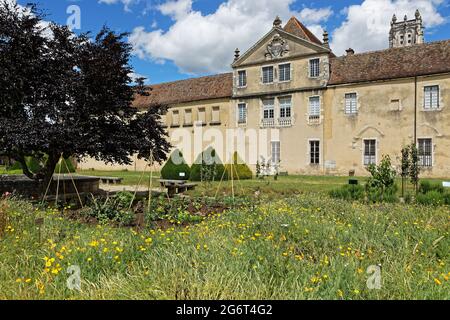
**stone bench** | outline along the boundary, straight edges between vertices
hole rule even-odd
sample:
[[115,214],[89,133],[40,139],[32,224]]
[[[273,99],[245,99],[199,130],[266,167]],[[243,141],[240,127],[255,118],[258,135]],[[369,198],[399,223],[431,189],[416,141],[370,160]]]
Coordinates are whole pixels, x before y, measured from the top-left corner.
[[123,178],[117,177],[99,177],[101,182],[105,184],[121,184],[123,180]]
[[184,193],[188,190],[194,190],[197,185],[196,183],[188,183],[187,180],[172,180],[160,179],[159,181],[161,185],[161,187],[166,188],[167,188],[169,197],[173,197],[176,194]]

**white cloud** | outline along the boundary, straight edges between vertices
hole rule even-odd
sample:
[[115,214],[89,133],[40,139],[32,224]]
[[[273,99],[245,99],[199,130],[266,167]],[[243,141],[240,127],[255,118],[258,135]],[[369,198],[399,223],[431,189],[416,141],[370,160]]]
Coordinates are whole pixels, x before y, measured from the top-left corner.
[[305,8],[299,12],[298,16],[300,20],[301,21],[306,24],[316,24],[320,22],[326,21],[332,16],[333,12],[331,8],[327,7],[328,8],[317,8],[319,9],[311,8]]
[[[170,0],[157,7],[162,14],[169,16],[175,21],[168,31],[158,30],[148,31],[143,27],[136,28],[132,33],[129,40],[138,56],[159,62],[169,60],[174,62],[179,68],[181,72],[192,74],[212,73],[228,71],[232,62],[234,49],[238,47],[243,52],[249,48],[271,29],[274,18],[278,14],[285,22],[293,15],[298,16],[299,12],[291,12],[290,5],[296,0],[228,0],[220,5],[214,13],[206,15],[192,9],[192,0]],[[333,12],[328,8],[317,10],[303,9],[304,15],[308,12],[312,13],[307,23],[313,24],[314,33],[320,32],[318,22],[325,22]]]
[[401,21],[406,13],[409,19],[413,18],[416,9],[420,10],[424,23],[426,27],[433,27],[444,23],[446,21],[436,9],[444,0],[364,0],[361,5],[352,5],[345,9],[342,13],[348,16],[341,26],[336,29],[332,34],[332,38],[331,47],[335,53],[339,55],[344,53],[347,48],[351,47],[357,52],[362,52],[372,50],[384,49],[388,47],[388,40],[390,27],[390,23],[394,12]]
[[164,3],[158,6],[159,11],[163,14],[169,16],[171,16],[173,20],[177,20],[185,18],[192,10],[192,0],[172,0]]
[[125,11],[131,11],[130,6],[138,3],[141,0],[98,0],[99,3],[110,4],[122,3],[124,6]]
[[135,83],[137,79],[141,78],[145,78],[144,82],[148,83],[150,81],[148,77],[144,75],[134,72],[130,72],[132,73],[129,73],[129,77],[131,78],[134,83]]

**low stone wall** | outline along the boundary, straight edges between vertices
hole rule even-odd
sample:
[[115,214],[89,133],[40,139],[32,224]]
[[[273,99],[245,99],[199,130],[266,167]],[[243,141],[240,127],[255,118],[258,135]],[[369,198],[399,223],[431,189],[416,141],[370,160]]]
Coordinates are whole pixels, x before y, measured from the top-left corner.
[[[56,195],[58,189],[59,195],[68,194],[75,194],[77,189],[80,194],[87,194],[91,193],[95,194],[99,192],[100,178],[87,176],[73,176],[73,182],[71,177],[67,175],[55,175],[50,185],[48,193],[49,196]],[[42,196],[42,190],[45,190],[47,186],[43,187],[42,183],[30,179],[24,175],[0,175],[0,195],[6,193],[6,192],[13,193],[26,197],[35,198]],[[75,190],[74,182],[76,186]]]

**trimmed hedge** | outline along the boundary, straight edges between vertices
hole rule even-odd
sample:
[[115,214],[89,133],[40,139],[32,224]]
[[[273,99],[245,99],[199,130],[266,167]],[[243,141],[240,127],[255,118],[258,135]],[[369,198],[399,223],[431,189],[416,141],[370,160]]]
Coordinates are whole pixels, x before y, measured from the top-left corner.
[[[233,173],[233,177],[236,180],[251,180],[253,177],[253,173],[246,163],[244,163],[240,158],[237,152],[236,151],[233,155],[233,159],[232,161],[233,165],[229,164],[225,164],[226,175],[225,173],[226,179],[231,179],[231,173]],[[231,170],[233,167],[233,172]]]
[[[206,180],[220,181],[223,175],[226,180],[226,175],[224,176],[225,167],[216,152],[213,147],[209,147],[199,155],[194,163],[191,167],[191,171],[190,178],[191,181],[208,181]],[[203,175],[202,171],[202,167],[206,170],[213,170],[215,167],[215,173],[212,179],[206,179],[201,175]]]
[[[173,151],[173,152],[166,163],[161,170],[161,178],[169,180],[188,180],[190,176],[191,168],[187,165],[182,153],[177,149]],[[184,177],[180,176],[181,173],[185,173]],[[176,159],[177,164],[172,160]]]

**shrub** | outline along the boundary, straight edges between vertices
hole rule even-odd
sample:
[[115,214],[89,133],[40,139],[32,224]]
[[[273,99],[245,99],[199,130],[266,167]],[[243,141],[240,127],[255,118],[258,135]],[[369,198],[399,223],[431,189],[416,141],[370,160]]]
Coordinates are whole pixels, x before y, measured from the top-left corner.
[[213,147],[209,147],[199,155],[195,162],[191,167],[190,180],[193,181],[221,181],[222,177],[227,178],[226,175],[224,177],[224,172],[225,168]]
[[133,210],[129,207],[133,198],[133,194],[129,192],[120,192],[115,195],[111,197],[104,199],[97,199],[93,197],[93,200],[90,207],[83,213],[90,217],[96,218],[99,222],[103,223],[108,222],[116,222],[122,225],[130,225],[133,221],[135,217]]
[[444,188],[441,184],[437,183],[433,183],[429,181],[425,180],[420,182],[419,192],[423,194],[426,194],[430,192],[431,191],[436,191],[440,193],[444,193],[445,192]]
[[379,202],[394,203],[398,202],[397,192],[398,188],[397,185],[394,185],[387,189],[381,189],[375,188],[368,186],[366,186],[367,197],[369,202],[377,203]]
[[333,190],[330,191],[329,194],[331,197],[344,200],[360,200],[364,199],[365,196],[364,187],[363,187],[359,185],[345,185],[340,188]]
[[444,202],[445,204],[450,206],[450,192],[446,192],[448,193],[444,193],[443,198],[444,198]]
[[229,180],[232,176],[233,173],[233,179],[245,180],[249,180],[253,178],[253,173],[246,163],[244,163],[239,157],[237,152],[236,151],[233,155],[233,159],[232,161],[233,165],[229,164],[226,164],[225,167],[226,173],[225,178]]
[[441,193],[437,191],[433,190],[425,194],[421,193],[418,194],[416,199],[417,203],[424,205],[431,206],[439,206],[444,204],[445,200],[444,195]]
[[[171,155],[166,163],[161,170],[161,176],[163,179],[174,180],[185,180],[189,179],[191,168],[187,165],[185,160],[181,152],[177,148]],[[185,173],[184,177],[180,176],[181,173]]]

